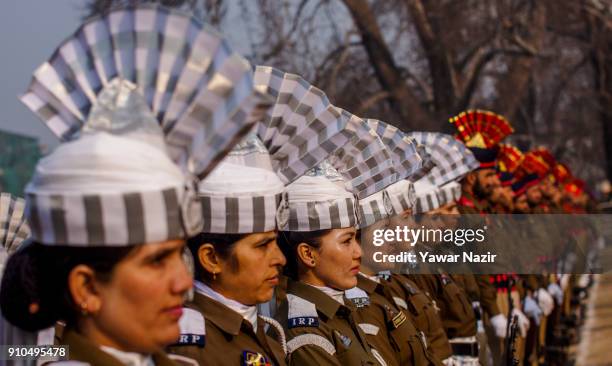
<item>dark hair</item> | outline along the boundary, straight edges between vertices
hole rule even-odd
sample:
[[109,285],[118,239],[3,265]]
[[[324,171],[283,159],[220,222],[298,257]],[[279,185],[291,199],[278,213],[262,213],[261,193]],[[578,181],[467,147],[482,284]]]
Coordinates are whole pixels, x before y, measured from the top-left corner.
[[194,259],[194,275],[195,279],[201,280],[209,283],[212,279],[212,275],[205,270],[199,260],[198,253],[200,247],[204,244],[208,243],[212,244],[216,254],[222,259],[229,262],[231,271],[236,272],[239,266],[237,259],[233,254],[233,250],[237,242],[250,234],[227,234],[201,233],[193,237],[192,237],[187,240],[187,245]]
[[114,267],[133,250],[135,246],[123,247],[86,247],[48,246],[34,242],[25,242],[21,248],[8,258],[2,279],[0,290],[0,308],[4,317],[12,324],[27,331],[37,331],[54,325],[56,321],[61,320],[65,321],[67,325],[74,325],[80,308],[74,302],[68,287],[68,277],[73,268],[81,264],[87,265],[95,271],[96,278],[104,283],[110,281]]
[[299,244],[304,243],[309,245],[312,247],[319,249],[321,245],[321,238],[326,235],[332,230],[329,229],[323,229],[325,230],[320,230],[304,232],[288,231],[280,231],[277,238],[277,242],[285,257],[287,262],[284,268],[284,274],[288,277],[294,280],[298,280],[299,268],[299,259],[297,255],[297,248]]

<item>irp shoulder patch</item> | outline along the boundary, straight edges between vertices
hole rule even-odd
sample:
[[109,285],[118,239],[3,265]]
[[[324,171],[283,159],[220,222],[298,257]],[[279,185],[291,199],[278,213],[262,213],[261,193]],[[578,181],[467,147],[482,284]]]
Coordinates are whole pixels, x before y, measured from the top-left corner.
[[297,327],[319,327],[319,319],[315,304],[312,303],[302,298],[292,294],[287,294],[288,308],[288,327],[289,329]]
[[391,271],[380,271],[377,275],[379,278],[385,280],[385,281],[389,281],[391,278]]
[[346,298],[350,300],[357,308],[365,307],[370,305],[370,301],[369,296],[365,291],[357,287],[355,287],[345,291]]
[[175,346],[194,346],[204,347],[205,343],[205,319],[201,313],[193,309],[187,308],[183,308],[183,314],[179,321],[180,332],[181,332],[179,339]]

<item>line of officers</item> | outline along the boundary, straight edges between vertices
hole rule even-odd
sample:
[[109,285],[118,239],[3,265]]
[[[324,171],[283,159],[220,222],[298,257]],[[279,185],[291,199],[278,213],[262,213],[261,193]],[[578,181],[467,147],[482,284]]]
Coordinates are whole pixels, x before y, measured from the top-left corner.
[[[193,316],[191,324],[183,324],[180,341],[168,348],[169,352],[197,360],[199,364],[242,364],[341,365],[453,365],[564,364],[566,347],[575,330],[575,291],[586,289],[588,277],[556,274],[562,270],[551,256],[562,248],[551,248],[549,262],[549,271],[536,275],[517,275],[510,272],[490,275],[452,274],[431,270],[432,274],[413,274],[388,271],[376,272],[360,263],[366,241],[360,244],[360,238],[368,238],[352,226],[331,225],[325,229],[302,231],[281,230],[247,235],[239,238],[227,260],[235,266],[228,271],[217,267],[209,237],[204,234],[198,241],[199,248],[191,251],[196,256],[195,299],[185,310]],[[414,210],[434,221],[437,216],[469,214],[525,214],[586,213],[591,203],[582,183],[571,176],[567,167],[550,159],[550,154],[543,147],[524,154],[510,145],[490,145],[470,148],[479,165],[467,174],[457,177],[461,195],[444,200],[438,196],[439,204],[428,210],[413,208],[405,210],[384,223],[390,227],[398,224],[415,225]],[[561,234],[573,238],[567,241],[551,239],[549,232],[540,232],[540,241],[588,246],[594,239],[592,233],[566,231]],[[311,201],[335,198],[316,195],[316,184],[297,181],[304,187],[288,186],[289,197],[299,201],[298,195],[308,192]],[[266,245],[265,254],[241,253],[241,247],[250,242]],[[244,304],[257,305],[259,315],[248,314]],[[196,332],[193,326],[202,316],[206,325]],[[532,232],[517,235],[536,235],[543,229],[536,226]],[[520,238],[496,238],[509,244]],[[567,272],[579,273],[574,267]],[[381,228],[379,221],[372,226]]]
[[[266,255],[245,255],[232,259],[236,265],[228,280],[226,270],[217,271],[206,243],[198,249],[200,263],[196,260],[196,291],[194,300],[186,309],[196,318],[203,316],[207,331],[194,334],[193,325],[184,325],[180,341],[168,348],[169,352],[195,359],[201,364],[234,364],[241,360],[244,364],[339,365],[451,365],[564,364],[569,340],[575,333],[576,295],[586,288],[588,277],[556,274],[561,270],[553,257],[561,248],[550,247],[550,257],[537,260],[550,262],[549,271],[536,275],[517,275],[509,272],[495,275],[449,274],[442,271],[436,274],[408,274],[385,271],[376,273],[360,264],[363,243],[359,243],[361,231],[350,227],[303,232],[284,231],[253,234],[238,240],[235,251],[244,243],[251,241],[267,242]],[[521,154],[516,148],[506,145],[485,148],[475,154],[480,166],[460,179],[461,196],[422,214],[432,217],[460,214],[527,214],[584,213],[589,210],[589,198],[580,182],[569,174],[567,167],[543,158],[544,148],[522,155],[513,169],[505,153]],[[579,252],[577,246],[587,247],[595,240],[593,232],[565,232],[572,240],[556,240],[548,230],[535,227],[533,232],[519,233],[514,238],[496,238],[511,244],[513,240],[526,240],[535,243],[568,243],[570,251]],[[258,304],[259,317],[249,317],[233,303],[238,300],[242,304]],[[407,210],[398,215],[400,221],[387,221],[388,225],[400,223],[415,224],[410,219],[413,211]],[[236,294],[222,288],[232,283],[239,283]],[[236,297],[228,298],[219,293],[233,293]],[[565,268],[568,272],[579,273],[580,269]],[[497,160],[506,162],[500,170]],[[511,327],[509,323],[512,318],[517,325]],[[510,341],[510,329],[516,327]],[[491,159],[491,149],[498,155]],[[205,235],[199,242],[207,242]],[[253,281],[258,276],[263,282]]]
[[[199,233],[188,240],[186,258],[195,279],[191,299],[180,313],[180,337],[165,348],[173,362],[206,365],[447,365],[561,364],[564,359],[563,350],[575,324],[572,290],[586,288],[587,282],[578,283],[575,276],[558,276],[555,267],[548,274],[519,276],[509,273],[490,275],[425,274],[377,273],[360,264],[362,255],[361,232],[348,220],[316,230],[270,230],[246,234]],[[580,183],[568,173],[567,167],[545,160],[534,151],[524,154],[513,169],[507,157],[510,146],[471,149],[479,163],[477,168],[459,177],[460,195],[440,202],[439,207],[420,213],[431,218],[458,214],[561,213],[586,213],[589,209],[589,199]],[[289,196],[298,203],[302,196],[309,197],[304,202],[335,200],[340,193],[332,178],[329,167],[324,167],[288,186]],[[95,364],[100,360],[95,349],[80,337],[71,324],[55,326],[55,343],[70,345],[71,351]],[[535,228],[533,233],[516,233],[526,239],[545,242],[553,240]],[[396,216],[401,221],[387,221],[388,225],[400,223],[410,224],[415,209],[408,209]],[[588,245],[593,235],[572,232],[573,245]],[[244,165],[244,172],[254,174],[242,181],[257,190],[256,173]],[[518,331],[509,343],[511,318],[516,318]],[[223,181],[222,168],[208,180],[213,186],[216,178]],[[225,212],[218,212],[210,220],[227,220]],[[287,229],[295,218],[292,212],[283,224]],[[82,316],[92,316],[96,310],[85,308]],[[532,159],[536,159],[542,169],[534,171]],[[566,326],[567,333],[559,334],[559,326]],[[511,244],[517,237],[501,239]],[[153,364],[164,364],[158,355]],[[259,146],[257,139],[251,136],[252,145]],[[184,286],[176,291],[184,293],[190,286]]]

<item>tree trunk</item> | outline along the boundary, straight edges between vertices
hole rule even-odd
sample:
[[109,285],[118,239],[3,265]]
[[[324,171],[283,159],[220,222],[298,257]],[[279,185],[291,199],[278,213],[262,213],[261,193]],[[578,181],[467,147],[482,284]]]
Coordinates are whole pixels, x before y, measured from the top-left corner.
[[448,115],[454,113],[453,108],[456,103],[456,85],[454,72],[449,55],[441,39],[436,26],[429,21],[427,14],[436,13],[440,13],[440,9],[434,7],[440,2],[428,2],[424,4],[421,0],[404,0],[408,9],[428,61],[432,83],[433,95],[434,99],[433,103],[435,110],[441,114]]
[[374,69],[378,80],[384,90],[390,93],[389,103],[402,121],[387,121],[401,128],[407,130],[439,130],[443,121],[436,121],[409,89],[394,61],[391,53],[381,33],[377,22],[366,0],[342,0],[349,10],[354,21],[361,34],[362,42]]
[[530,22],[530,31],[527,39],[521,39],[519,43],[525,43],[533,48],[536,54],[518,55],[513,57],[508,66],[508,71],[505,76],[499,79],[496,84],[497,92],[497,99],[494,103],[494,111],[504,116],[511,121],[513,120],[527,91],[533,68],[536,62],[537,52],[541,49],[541,45],[545,34],[546,18],[546,8],[545,1],[534,1]]
[[609,106],[612,105],[612,61],[610,60],[612,52],[612,38],[608,29],[601,19],[594,16],[587,11],[584,11],[587,27],[587,32],[592,44],[590,58],[593,69],[594,84],[598,97],[599,116],[601,121],[603,145],[605,150],[605,166],[607,179],[612,181],[612,112]]

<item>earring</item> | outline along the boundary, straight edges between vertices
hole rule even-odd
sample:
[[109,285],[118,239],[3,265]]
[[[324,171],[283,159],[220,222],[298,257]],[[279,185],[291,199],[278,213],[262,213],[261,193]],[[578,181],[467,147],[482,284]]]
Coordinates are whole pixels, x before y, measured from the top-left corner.
[[81,304],[81,312],[83,316],[87,316],[88,314],[87,304],[84,300]]
[[40,307],[38,303],[37,302],[33,302],[29,305],[28,309],[30,314],[35,314],[39,311]]
[[213,272],[213,281],[217,280],[216,279],[216,272]]
[[314,265],[317,263],[313,260],[311,260],[311,265],[315,266]]

